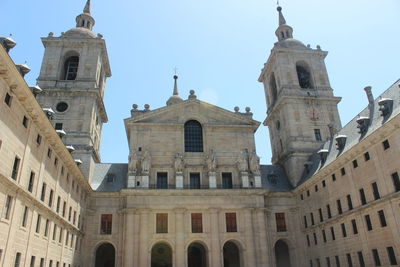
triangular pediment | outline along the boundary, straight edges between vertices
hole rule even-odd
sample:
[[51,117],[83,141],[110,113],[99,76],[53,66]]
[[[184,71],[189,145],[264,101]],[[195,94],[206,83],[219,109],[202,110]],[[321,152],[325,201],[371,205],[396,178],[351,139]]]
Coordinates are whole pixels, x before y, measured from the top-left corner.
[[145,123],[154,124],[183,124],[187,121],[192,119],[198,121],[202,124],[207,125],[245,126],[251,126],[257,128],[261,122],[252,119],[252,114],[249,112],[244,113],[238,112],[232,112],[208,103],[196,99],[194,100],[188,100],[175,104],[150,111],[132,111],[132,118],[127,118],[124,122],[131,124]]

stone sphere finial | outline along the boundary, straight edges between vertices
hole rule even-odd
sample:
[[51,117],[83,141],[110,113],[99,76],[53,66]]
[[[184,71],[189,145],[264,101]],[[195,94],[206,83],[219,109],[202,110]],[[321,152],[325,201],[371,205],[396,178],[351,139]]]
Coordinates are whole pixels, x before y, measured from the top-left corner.
[[190,90],[190,95],[194,95],[195,93],[195,91],[194,90]]
[[250,107],[246,107],[245,110],[247,113],[250,113],[251,109]]
[[137,104],[133,104],[132,107],[135,111],[136,110],[138,109],[138,105]]
[[278,6],[277,9],[278,12],[281,12],[282,11],[282,7],[280,6]]
[[321,46],[319,45],[317,45],[317,50],[321,50]]
[[53,37],[54,33],[53,32],[49,32],[48,37]]
[[150,107],[150,105],[149,104],[145,104],[144,107],[146,111],[148,111]]
[[235,112],[239,112],[240,108],[237,106],[235,106],[234,109]]
[[198,97],[195,95],[195,91],[194,90],[190,90],[189,94],[190,92],[190,94],[188,98],[191,99],[195,99]]

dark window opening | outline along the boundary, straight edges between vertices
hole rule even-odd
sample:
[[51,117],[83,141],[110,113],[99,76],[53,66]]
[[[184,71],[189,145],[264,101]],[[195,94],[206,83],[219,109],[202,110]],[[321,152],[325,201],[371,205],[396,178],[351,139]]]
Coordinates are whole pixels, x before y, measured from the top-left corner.
[[8,93],[6,93],[4,101],[7,105],[7,106],[11,107],[12,100],[12,96]]
[[307,245],[309,248],[311,244],[310,243],[309,235],[307,233],[306,237],[307,243]]
[[68,108],[68,104],[65,102],[59,102],[56,106],[56,111],[61,112],[65,112]]
[[396,193],[397,192],[400,191],[400,181],[399,174],[396,172],[391,174],[393,183],[395,188]]
[[381,266],[381,263],[378,251],[377,249],[373,249],[372,251],[374,260],[375,266]]
[[334,174],[332,174],[332,181],[336,181],[336,175]]
[[308,226],[307,220],[307,216],[303,216],[304,220],[304,227],[307,228]]
[[36,139],[36,143],[39,145],[41,144],[42,136],[38,134]]
[[29,121],[27,117],[25,116],[24,116],[22,121],[22,125],[26,128],[28,128],[28,121]]
[[201,124],[197,121],[193,120],[189,120],[191,121],[186,122],[184,128],[185,149],[185,152],[203,152],[203,141],[202,128]]
[[371,220],[369,215],[365,215],[365,219],[367,226],[367,230],[370,231],[373,229],[372,226]]
[[277,232],[285,232],[287,231],[285,217],[285,213],[275,213],[275,217],[276,221]]
[[380,195],[378,187],[376,182],[372,183],[372,184],[374,199],[376,200],[380,199]]
[[228,173],[224,172],[223,174],[222,172],[222,187],[225,189],[229,189],[233,188],[232,177],[232,173]]
[[324,179],[322,182],[322,186],[325,187],[326,187],[326,181]]
[[311,220],[311,224],[314,225],[315,224],[314,219],[313,213],[310,213]]
[[17,157],[15,157],[12,171],[11,178],[15,180],[17,179],[19,168],[20,163],[20,159]]
[[390,145],[388,140],[386,138],[386,140],[382,142],[382,143],[384,150],[388,150],[386,149],[390,148]]
[[366,162],[367,161],[370,160],[370,156],[369,152],[365,152],[364,154],[364,158]]
[[158,172],[157,175],[157,189],[168,189],[168,173],[166,172]]
[[65,73],[63,78],[66,80],[75,80],[77,76],[79,63],[79,57],[75,56],[71,56],[66,60],[64,65]]
[[102,214],[101,217],[101,225],[100,234],[105,235],[110,235],[112,232],[112,214]]
[[323,222],[324,218],[323,220],[323,215],[321,207],[319,210],[319,216],[320,222]]
[[332,240],[335,240],[335,232],[333,227],[330,227]]
[[35,173],[32,171],[31,171],[29,180],[28,185],[28,191],[32,193],[34,184],[35,177]]
[[363,251],[358,251],[357,253],[360,267],[364,267],[366,266],[365,263],[364,258],[362,252]]
[[363,205],[365,205],[367,203],[365,193],[363,188],[362,188],[360,189],[359,190],[360,198],[362,206]]
[[336,267],[340,267],[340,261],[339,256],[336,255],[335,257]]
[[226,223],[226,231],[229,232],[237,232],[237,226],[236,213],[225,213]]
[[191,215],[191,219],[192,233],[201,233],[203,232],[202,219],[202,214],[200,213],[192,213]]
[[320,129],[314,129],[315,139],[318,141],[322,141],[322,139]]
[[347,233],[346,228],[344,223],[341,224],[342,233],[343,237],[347,237]]
[[63,123],[55,123],[55,130],[63,130]]
[[190,173],[190,189],[200,189],[200,173]]
[[379,210],[378,213],[378,214],[380,221],[381,227],[386,227],[387,225],[387,224],[384,212],[383,210]]
[[318,242],[317,239],[316,233],[313,233],[314,244],[317,245]]
[[353,267],[352,259],[351,254],[347,253],[346,255],[348,264],[348,267]]
[[356,221],[354,218],[353,220],[351,220],[353,230],[353,234],[358,234],[358,230],[357,226]]
[[325,207],[327,207],[327,210],[328,218],[331,218],[332,217],[331,212],[330,205],[329,204]]
[[[275,73],[272,73],[270,79],[270,83],[269,83],[271,91],[271,105],[272,105],[276,102],[277,98],[277,89],[276,80],[274,74]],[[280,129],[277,126],[278,130]]]
[[45,200],[46,188],[46,183],[43,183],[42,186],[42,188],[40,200],[43,201]]
[[397,261],[393,247],[387,247],[386,250],[387,248],[387,252],[390,264],[393,265],[397,265]]
[[337,206],[338,214],[342,214],[343,212],[340,199],[338,199],[337,202]]
[[358,163],[357,160],[353,160],[352,165],[353,163],[353,168],[357,168],[358,167]]
[[352,198],[351,200],[351,195],[347,195],[347,197],[348,209],[351,210],[353,209]]
[[160,213],[156,214],[156,233],[168,233],[168,214],[166,213]]
[[322,234],[324,243],[328,242],[327,241],[326,233],[325,230],[322,230]]
[[343,177],[346,173],[344,166],[342,169],[341,167],[341,174]]
[[311,75],[309,71],[306,67],[300,65],[296,65],[296,69],[299,83],[300,87],[304,89],[312,88],[312,82]]

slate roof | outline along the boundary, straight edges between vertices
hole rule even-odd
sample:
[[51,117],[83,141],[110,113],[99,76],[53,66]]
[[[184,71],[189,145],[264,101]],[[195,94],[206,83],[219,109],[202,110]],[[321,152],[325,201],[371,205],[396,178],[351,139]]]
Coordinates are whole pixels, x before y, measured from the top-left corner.
[[[370,135],[388,121],[397,116],[400,112],[400,78],[376,99],[370,107],[369,105],[348,123],[334,136],[324,144],[321,148],[329,151],[326,157],[325,163],[321,164],[321,157],[316,153],[310,156],[309,161],[309,171],[304,170],[302,178],[298,185],[303,183],[335,160],[339,156],[349,150],[363,139]],[[380,107],[378,103],[380,100],[386,98],[393,99],[393,104],[391,113],[384,117],[382,116],[379,110]],[[359,132],[357,120],[360,117],[370,117],[369,125],[365,133],[361,134]],[[346,135],[346,141],[343,149],[339,151],[337,148],[335,138],[339,135]]]
[[[91,187],[96,191],[101,192],[117,192],[126,187],[127,174],[128,170],[128,163],[99,163],[95,165],[93,178],[91,183]],[[113,175],[113,182],[107,182],[108,175]]]
[[260,165],[261,176],[262,182],[262,188],[270,190],[274,192],[286,192],[292,190],[293,188],[284,170],[284,168],[278,165]]

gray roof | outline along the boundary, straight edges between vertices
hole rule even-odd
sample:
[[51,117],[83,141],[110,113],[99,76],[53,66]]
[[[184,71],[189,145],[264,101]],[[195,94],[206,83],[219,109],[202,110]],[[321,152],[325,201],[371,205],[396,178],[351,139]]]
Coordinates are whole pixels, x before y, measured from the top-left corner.
[[[127,174],[128,170],[128,164],[126,163],[123,164],[119,163],[99,163],[95,165],[95,168],[92,183],[91,181],[91,186],[95,191],[104,192],[117,192],[126,187]],[[112,182],[107,179],[108,177],[113,178]]]
[[[369,105],[341,129],[338,132],[338,133],[325,143],[321,148],[322,149],[329,150],[324,163],[321,162],[321,157],[316,153],[310,156],[309,160],[308,171],[304,170],[302,178],[299,184],[301,184],[317,173],[332,162],[339,156],[349,150],[363,139],[370,135],[388,121],[397,116],[400,112],[400,92],[399,88],[400,84],[400,79],[399,79],[377,98],[373,101],[372,105]],[[378,103],[380,100],[386,98],[393,99],[393,105],[390,113],[386,117],[381,116],[380,107]],[[363,134],[359,133],[357,119],[360,117],[366,117],[370,118],[368,127]],[[335,138],[340,135],[345,135],[346,139],[344,147],[340,150],[337,149]]]
[[284,168],[278,165],[260,165],[261,176],[262,182],[262,188],[270,190],[276,192],[286,192],[292,190],[293,188],[284,170]]

